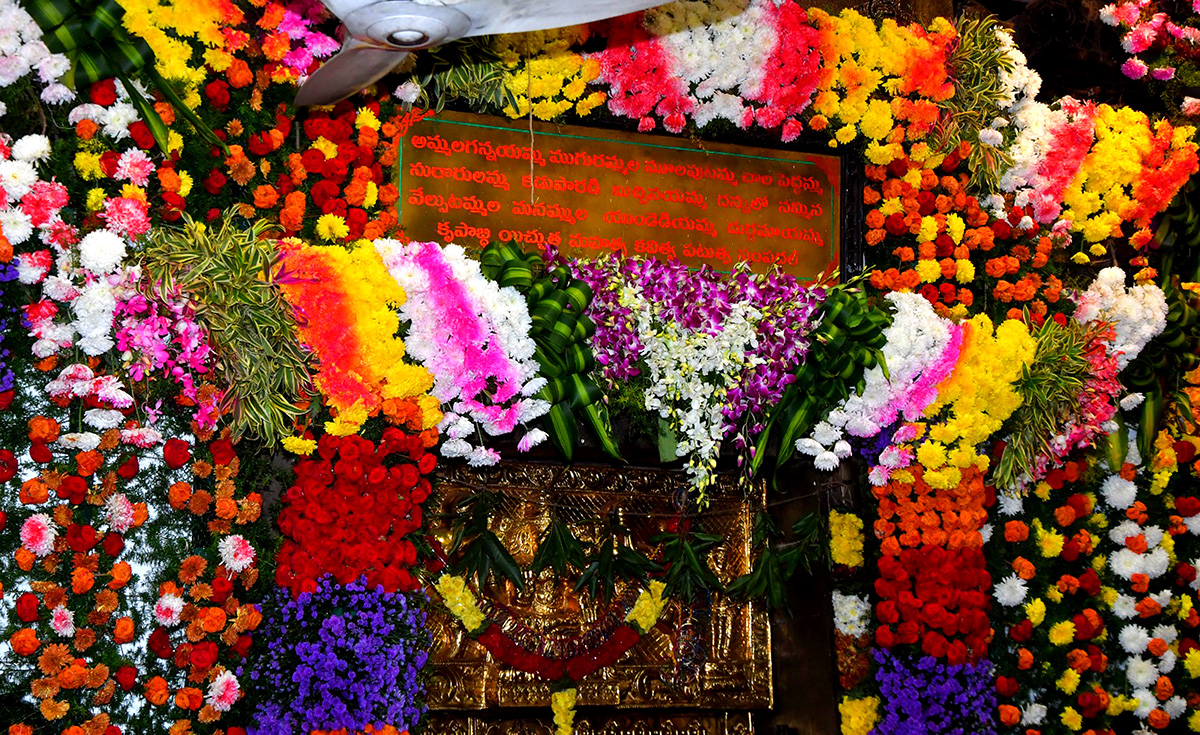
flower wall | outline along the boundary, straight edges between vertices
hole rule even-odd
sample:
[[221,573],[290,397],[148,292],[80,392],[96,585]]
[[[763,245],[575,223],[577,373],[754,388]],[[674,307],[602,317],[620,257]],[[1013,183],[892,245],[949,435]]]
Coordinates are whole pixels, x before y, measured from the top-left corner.
[[[832,599],[842,732],[1099,733],[1200,730],[1198,429],[1200,342],[1194,245],[1200,234],[1189,178],[1198,170],[1195,130],[1143,111],[1080,99],[1037,100],[1040,80],[1005,31],[989,20],[934,21],[925,27],[760,0],[683,1],[584,27],[473,41],[416,55],[415,67],[330,108],[296,109],[295,85],[337,49],[335,20],[314,0],[117,1],[85,39],[77,22],[97,8],[0,1],[0,487],[0,662],[13,673],[0,683],[0,724],[12,734],[419,732],[431,610],[440,605],[501,663],[545,679],[557,732],[571,732],[579,682],[622,658],[652,628],[671,634],[666,607],[690,610],[713,591],[777,603],[800,561],[794,540],[810,528],[837,581]],[[398,227],[395,165],[400,140],[428,108],[449,101],[514,117],[619,119],[644,131],[742,131],[847,150],[846,166],[862,167],[867,272],[860,280],[806,284],[777,272],[720,274],[637,257],[583,261],[496,245],[479,250],[408,241]],[[619,461],[637,433],[655,440],[690,480],[675,525],[652,557],[621,544],[622,529],[592,547],[551,523],[533,559],[518,563],[490,527],[486,492],[459,505],[452,539],[431,538],[423,509],[447,461],[486,467],[549,443],[569,461],[583,442]],[[859,503],[825,503],[814,525],[778,532],[758,507],[759,564],[723,589],[705,559],[721,538],[704,532],[706,494],[725,471],[744,482],[783,481],[799,462],[857,477]],[[491,590],[544,572],[560,576],[608,612],[585,635],[548,644],[488,597]],[[1172,9],[1138,1],[1104,9],[1127,52],[1166,58],[1126,63],[1126,74],[1168,83],[1193,34]]]

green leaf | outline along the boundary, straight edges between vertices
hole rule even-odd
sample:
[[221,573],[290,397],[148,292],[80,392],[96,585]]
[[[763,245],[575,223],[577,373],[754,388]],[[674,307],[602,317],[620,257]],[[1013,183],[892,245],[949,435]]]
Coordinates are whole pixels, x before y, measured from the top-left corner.
[[545,419],[544,423],[548,436],[569,464],[573,460],[574,450],[578,442],[578,431],[575,418],[566,403],[560,402],[552,405]]

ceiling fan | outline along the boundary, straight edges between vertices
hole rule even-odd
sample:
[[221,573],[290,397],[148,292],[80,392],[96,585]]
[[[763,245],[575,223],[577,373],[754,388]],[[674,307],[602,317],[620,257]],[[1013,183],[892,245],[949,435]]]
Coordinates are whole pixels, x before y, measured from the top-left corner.
[[625,14],[662,4],[666,0],[322,0],[325,6],[341,20],[346,30],[345,42],[339,53],[320,66],[298,90],[296,105],[320,105],[338,102],[381,78],[397,66],[411,51],[429,48],[464,37],[524,32],[575,25]]

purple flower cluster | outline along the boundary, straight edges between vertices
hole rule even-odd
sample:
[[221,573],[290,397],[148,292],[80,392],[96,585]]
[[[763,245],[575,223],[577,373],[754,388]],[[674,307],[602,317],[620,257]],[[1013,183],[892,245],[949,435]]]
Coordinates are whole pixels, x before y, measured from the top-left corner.
[[994,735],[996,705],[993,668],[990,662],[982,661],[975,664],[949,665],[929,656],[915,658],[876,649],[873,654],[877,664],[876,679],[879,685],[882,709],[880,722],[873,731],[875,735]]
[[247,665],[249,688],[258,702],[251,734],[283,735],[321,730],[361,731],[368,724],[377,729],[389,724],[402,731],[415,727],[425,711],[421,673],[432,641],[425,626],[426,616],[417,600],[400,593],[384,593],[381,587],[369,590],[361,581],[341,587],[326,576],[314,593],[302,593],[293,600],[287,590],[277,590],[273,603],[265,605],[261,640],[267,641],[257,660]]
[[[6,335],[15,332],[14,316],[7,301],[0,301],[4,305],[0,307],[0,394],[13,389],[15,380],[14,374],[9,365],[10,351],[2,346]],[[16,280],[18,276],[16,267],[11,263],[0,263],[0,284],[2,284]],[[4,297],[4,290],[0,287],[0,298]]]
[[568,266],[595,291],[589,314],[597,326],[591,345],[603,376],[613,386],[641,373],[637,365],[644,348],[637,332],[636,315],[619,301],[623,289],[633,287],[655,307],[658,317],[697,332],[720,333],[734,303],[746,302],[762,313],[757,329],[757,345],[749,352],[761,362],[745,372],[730,390],[724,411],[727,435],[745,415],[752,418],[745,435],[736,437],[739,449],[761,430],[767,411],[777,403],[810,349],[808,335],[816,325],[816,312],[825,295],[823,288],[805,286],[792,276],[776,272],[760,276],[743,269],[725,275],[706,267],[694,271],[675,261],[665,262],[649,258],[626,258],[615,254],[608,258],[570,261]]

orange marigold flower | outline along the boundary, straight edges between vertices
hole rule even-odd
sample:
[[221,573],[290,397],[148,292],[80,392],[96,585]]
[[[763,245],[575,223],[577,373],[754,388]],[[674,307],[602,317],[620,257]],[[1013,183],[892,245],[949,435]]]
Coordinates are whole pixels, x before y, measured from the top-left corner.
[[68,703],[48,698],[43,700],[39,706],[40,711],[45,719],[51,721],[56,720],[64,716],[70,708]]
[[274,207],[278,200],[278,193],[273,186],[267,185],[260,185],[253,191],[254,206],[259,209],[268,209]]
[[1145,597],[1135,605],[1135,609],[1143,619],[1151,618],[1161,613],[1163,607],[1150,597]]
[[145,690],[145,698],[152,704],[157,705],[161,705],[165,703],[169,694],[167,683],[161,676],[155,676],[146,683]]
[[92,572],[86,569],[77,567],[72,572],[72,590],[77,594],[82,594],[87,592],[94,586],[94,578]]
[[28,420],[28,424],[29,428],[28,437],[32,442],[49,443],[56,441],[59,437],[60,429],[59,424],[53,419],[43,416],[36,416]]
[[203,574],[207,566],[207,561],[202,557],[195,555],[191,555],[182,562],[178,576],[181,582],[185,584],[192,584]]
[[1028,526],[1022,521],[1018,520],[1012,520],[1005,523],[1004,536],[1006,541],[1015,543],[1024,541],[1028,538],[1029,530]]
[[1171,680],[1166,676],[1160,676],[1157,680],[1155,686],[1155,695],[1160,701],[1164,701],[1172,697],[1175,691]]
[[10,638],[10,643],[13,649],[18,655],[25,656],[31,655],[39,648],[41,644],[33,630],[29,628],[23,628],[14,633]]
[[1149,713],[1147,719],[1150,726],[1156,729],[1165,729],[1170,723],[1170,715],[1160,708],[1156,708]]
[[91,451],[77,453],[75,457],[78,468],[78,474],[83,477],[91,477],[104,463],[104,456],[99,452],[93,450]]
[[132,641],[135,633],[135,628],[134,621],[129,617],[122,617],[117,619],[116,623],[114,627],[113,638],[114,642],[121,644]]
[[1148,648],[1149,652],[1156,657],[1160,657],[1165,654],[1169,647],[1166,641],[1161,638],[1154,638],[1149,641]]
[[1028,560],[1019,555],[1012,563],[1012,567],[1014,571],[1021,579],[1028,580],[1032,579],[1035,575],[1036,571],[1036,567]]
[[194,710],[198,710],[203,704],[203,693],[199,689],[192,687],[184,687],[177,691],[175,698],[175,705],[181,709]]
[[124,587],[131,579],[131,567],[129,563],[124,561],[118,561],[114,563],[111,572],[111,580],[107,585],[109,589],[114,590]]

